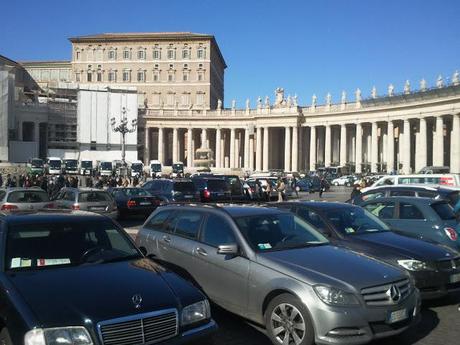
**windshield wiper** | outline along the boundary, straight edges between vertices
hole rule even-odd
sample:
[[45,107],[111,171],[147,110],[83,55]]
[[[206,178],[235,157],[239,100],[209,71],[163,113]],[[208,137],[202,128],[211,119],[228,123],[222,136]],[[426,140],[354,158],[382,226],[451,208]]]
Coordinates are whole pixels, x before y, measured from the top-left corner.
[[[279,250],[290,249],[294,249],[308,247],[312,247],[326,245],[331,244],[328,242],[307,242],[305,243],[288,246],[284,246],[278,249]],[[275,250],[277,250],[276,247]]]

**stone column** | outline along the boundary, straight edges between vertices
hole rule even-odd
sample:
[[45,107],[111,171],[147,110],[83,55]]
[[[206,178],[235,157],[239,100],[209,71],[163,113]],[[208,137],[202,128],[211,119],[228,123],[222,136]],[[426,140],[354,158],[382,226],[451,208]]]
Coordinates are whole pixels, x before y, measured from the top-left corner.
[[208,141],[207,134],[207,130],[206,128],[202,128],[201,139],[201,147],[204,148],[208,148]]
[[299,129],[297,126],[293,127],[292,138],[292,159],[291,163],[292,165],[291,167],[292,171],[298,171],[298,166],[299,146],[299,140],[298,133]]
[[216,136],[215,155],[215,166],[216,168],[220,168],[222,167],[221,156],[221,129],[218,127],[216,130]]
[[235,156],[234,160],[235,164],[234,168],[240,168],[241,166],[240,155],[242,143],[241,136],[241,130],[237,129],[236,128],[235,137]]
[[249,131],[247,127],[244,130],[244,167],[245,169],[249,169],[250,168],[249,159],[249,151],[250,153],[249,146]]
[[417,172],[427,165],[427,126],[425,118],[420,118],[419,125],[418,141],[415,150],[416,151],[415,156],[416,161],[415,164],[415,172]]
[[403,150],[402,157],[403,163],[403,167],[402,169],[404,174],[410,174],[411,170],[410,164],[411,160],[411,155],[410,157],[411,151],[411,134],[410,121],[406,119],[403,123],[404,131],[402,150]]
[[159,127],[158,130],[158,159],[162,165],[163,163],[164,165],[164,129],[163,127]]
[[316,126],[310,126],[310,155],[309,170],[313,171],[316,170]]
[[250,170],[254,170],[254,138],[253,136],[249,136],[249,168]]
[[436,117],[436,132],[434,133],[433,144],[433,166],[443,166],[444,164],[444,146],[443,123],[443,119],[441,116],[437,116],[439,117]]
[[345,166],[347,162],[346,151],[347,153],[347,129],[345,124],[342,124],[341,126],[340,139],[340,164],[341,166]]
[[355,168],[355,172],[357,173],[361,173],[362,171],[362,147],[363,135],[362,124],[357,122],[356,127],[356,149]]
[[450,173],[460,173],[460,119],[459,114],[453,114],[452,125],[451,142],[450,163]]
[[269,143],[270,139],[269,134],[269,127],[264,127],[264,134],[263,153],[263,170],[266,171],[269,169]]
[[290,171],[291,169],[290,165],[291,151],[291,135],[290,127],[285,127],[285,136],[284,155],[284,170],[286,171]]
[[189,168],[193,167],[193,160],[194,156],[192,146],[193,130],[192,128],[188,128],[187,135],[187,167]]
[[172,147],[172,158],[173,164],[178,161],[178,130],[177,128],[173,128],[173,132]]
[[231,128],[230,131],[230,155],[229,153],[230,159],[230,168],[234,168],[235,166],[235,128]]
[[377,122],[373,122],[372,124],[371,133],[371,172],[377,172],[378,156],[378,126]]
[[145,130],[145,136],[144,155],[144,165],[147,166],[149,165],[150,157],[150,127],[149,129],[146,125]]
[[325,128],[325,145],[324,143],[325,151],[325,167],[329,167],[331,164],[331,127],[330,125],[326,125]]
[[387,134],[388,132],[387,147],[387,155],[386,159],[387,163],[387,171],[388,173],[393,171],[395,167],[394,166],[394,125],[392,121],[388,121]]
[[259,125],[257,128],[256,139],[256,147],[257,145],[256,154],[256,169],[257,171],[261,171],[262,169],[262,129]]

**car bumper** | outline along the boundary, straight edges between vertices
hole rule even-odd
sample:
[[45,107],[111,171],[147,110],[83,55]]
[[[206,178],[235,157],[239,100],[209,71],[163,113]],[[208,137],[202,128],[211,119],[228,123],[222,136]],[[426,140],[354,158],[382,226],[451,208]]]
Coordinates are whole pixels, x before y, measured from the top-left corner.
[[420,290],[421,298],[424,299],[433,299],[442,297],[446,295],[451,292],[460,291],[460,267],[459,269],[448,271],[430,271],[414,272],[410,272],[415,280],[416,287]]
[[[355,345],[368,343],[373,340],[393,336],[399,334],[420,321],[420,295],[416,288],[413,293],[400,303],[392,306],[378,307],[359,307],[341,308],[329,306],[321,302],[313,308],[309,306],[312,316],[314,316],[314,324],[316,332],[316,343],[321,344],[340,344]],[[408,317],[404,320],[398,322],[392,323],[387,322],[390,312],[406,309]]]
[[211,319],[209,323],[186,331],[180,334],[178,338],[171,341],[166,342],[165,344],[170,344],[172,345],[188,343],[194,341],[204,338],[214,333],[218,328],[218,327],[215,321]]

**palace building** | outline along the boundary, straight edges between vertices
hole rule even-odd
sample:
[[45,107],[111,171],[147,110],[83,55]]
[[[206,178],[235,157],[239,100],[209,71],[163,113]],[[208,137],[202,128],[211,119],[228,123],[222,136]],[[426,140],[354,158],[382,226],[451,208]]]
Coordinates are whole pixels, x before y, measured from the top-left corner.
[[[343,92],[339,103],[333,103],[329,93],[321,103],[315,95],[308,104],[300,104],[297,97],[285,96],[283,89],[277,88],[273,97],[259,98],[252,104],[246,99],[239,108],[234,100],[229,108],[223,108],[225,61],[213,35],[182,32],[172,33],[141,33],[101,34],[69,38],[72,45],[72,57],[70,61],[9,63],[24,71],[36,87],[26,91],[56,101],[57,94],[65,98],[66,89],[72,89],[72,100],[67,106],[76,107],[64,123],[58,121],[59,113],[54,113],[46,129],[34,131],[48,137],[48,142],[56,146],[56,124],[69,132],[59,132],[57,137],[64,141],[71,135],[73,141],[61,147],[75,153],[82,147],[94,147],[102,152],[119,147],[112,141],[97,142],[110,131],[106,114],[96,105],[78,105],[83,89],[86,101],[94,103],[98,98],[91,95],[95,92],[109,94],[114,90],[130,95],[130,108],[134,107],[132,99],[133,93],[137,94],[137,109],[130,116],[137,116],[139,127],[135,133],[137,145],[131,140],[131,151],[147,163],[156,158],[167,166],[182,160],[190,171],[196,169],[194,162],[197,149],[206,147],[212,154],[212,165],[215,170],[256,170],[283,169],[287,171],[314,170],[320,167],[335,166],[347,166],[354,172],[415,172],[426,166],[450,166],[451,172],[460,173],[460,82],[458,71],[445,80],[440,76],[430,88],[424,80],[414,89],[408,80],[399,94],[391,84],[384,93],[378,94],[374,87],[369,98],[362,98],[359,88],[351,98]],[[89,117],[94,121],[101,116],[105,118],[100,124],[90,143],[81,143],[82,119]],[[85,114],[91,109],[100,109],[90,115]],[[16,132],[10,128],[10,136]]]

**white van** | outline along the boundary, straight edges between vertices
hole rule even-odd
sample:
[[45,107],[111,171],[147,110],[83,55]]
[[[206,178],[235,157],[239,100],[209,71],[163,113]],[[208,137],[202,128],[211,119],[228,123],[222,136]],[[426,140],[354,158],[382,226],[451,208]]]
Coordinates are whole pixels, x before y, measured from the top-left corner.
[[60,175],[62,172],[62,162],[61,158],[55,157],[49,157],[47,160],[47,168],[48,174],[53,175]]
[[150,171],[150,176],[154,178],[157,177],[161,177],[162,175],[162,165],[160,161],[158,160],[151,160],[149,165]]
[[378,180],[372,185],[370,187],[364,188],[360,191],[364,192],[373,188],[388,185],[415,184],[425,184],[449,186],[458,187],[460,186],[460,176],[456,174],[420,174],[416,175],[388,175],[384,176]]

